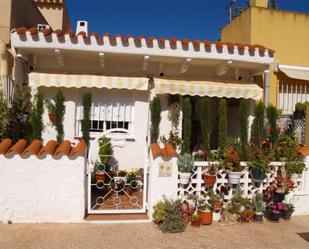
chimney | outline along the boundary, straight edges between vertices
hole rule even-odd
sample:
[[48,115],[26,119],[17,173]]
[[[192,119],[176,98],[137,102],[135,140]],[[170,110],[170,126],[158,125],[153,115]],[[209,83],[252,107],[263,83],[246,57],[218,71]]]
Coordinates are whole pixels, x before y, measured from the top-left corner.
[[270,1],[266,0],[250,0],[249,3],[250,3],[250,7],[257,7],[268,8],[268,2]]
[[77,20],[76,33],[77,34],[81,32],[85,32],[88,37],[88,23],[87,21],[79,20],[78,22]]

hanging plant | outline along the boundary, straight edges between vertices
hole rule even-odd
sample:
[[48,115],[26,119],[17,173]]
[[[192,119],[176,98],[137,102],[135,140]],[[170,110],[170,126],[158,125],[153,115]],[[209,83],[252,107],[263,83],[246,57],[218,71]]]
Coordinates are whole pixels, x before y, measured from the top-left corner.
[[178,102],[176,102],[172,104],[169,107],[168,120],[171,121],[173,129],[178,130],[179,121],[180,115],[180,106]]

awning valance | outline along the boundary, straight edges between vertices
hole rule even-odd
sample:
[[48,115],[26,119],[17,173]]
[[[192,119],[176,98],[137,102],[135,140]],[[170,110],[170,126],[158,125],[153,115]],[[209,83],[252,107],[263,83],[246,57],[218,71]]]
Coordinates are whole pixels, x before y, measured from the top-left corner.
[[298,79],[303,80],[309,80],[309,67],[300,67],[296,66],[282,65],[278,64],[278,69],[290,78]]
[[52,87],[64,87],[68,88],[72,87],[79,88],[83,87],[92,88],[90,87],[104,88],[113,89],[111,88],[120,89],[124,89],[147,90],[148,86],[149,78],[127,77],[101,76],[95,75],[80,75],[64,74],[60,74],[40,73],[34,72],[29,74],[29,85],[39,87],[39,86]]
[[263,95],[263,89],[256,84],[230,83],[222,83],[206,81],[194,81],[172,80],[156,78],[154,80],[155,86],[155,90],[157,94],[162,94],[166,93],[175,94],[196,96],[203,96],[216,97],[223,98],[221,97],[232,98],[239,98],[260,100]]

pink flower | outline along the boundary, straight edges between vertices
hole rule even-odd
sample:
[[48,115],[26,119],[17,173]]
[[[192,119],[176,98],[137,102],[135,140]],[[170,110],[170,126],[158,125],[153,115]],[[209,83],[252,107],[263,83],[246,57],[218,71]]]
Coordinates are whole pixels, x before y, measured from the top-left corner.
[[283,206],[283,210],[286,211],[288,211],[288,208],[285,206]]
[[197,151],[199,152],[197,152],[199,156],[205,156],[205,151],[201,149],[199,150]]
[[271,206],[272,209],[276,209],[277,207],[275,204]]
[[283,204],[281,203],[276,204],[278,205],[278,209],[281,210],[283,209]]
[[281,212],[278,210],[272,210],[272,213],[277,214]]

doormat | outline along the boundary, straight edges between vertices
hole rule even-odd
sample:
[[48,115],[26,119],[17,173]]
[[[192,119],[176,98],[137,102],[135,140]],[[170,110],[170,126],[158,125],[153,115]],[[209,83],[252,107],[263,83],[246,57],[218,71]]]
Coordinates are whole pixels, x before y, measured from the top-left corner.
[[297,233],[298,235],[308,242],[309,242],[309,232],[307,233]]

